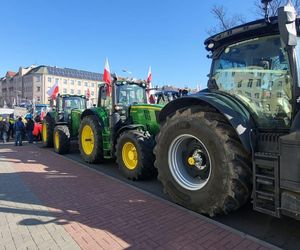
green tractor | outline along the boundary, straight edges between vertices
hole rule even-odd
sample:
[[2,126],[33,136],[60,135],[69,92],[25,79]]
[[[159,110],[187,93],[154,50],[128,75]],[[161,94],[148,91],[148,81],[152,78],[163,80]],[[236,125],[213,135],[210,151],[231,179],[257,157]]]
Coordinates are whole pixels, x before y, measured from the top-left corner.
[[[146,179],[155,175],[153,148],[155,141],[154,136],[158,133],[159,127],[156,121],[159,113],[162,107],[161,105],[148,105],[146,93],[147,90],[145,82],[136,82],[128,80],[118,80],[115,76],[111,86],[103,85],[99,87],[98,107],[91,108],[84,111],[81,116],[81,121],[79,131],[79,147],[82,158],[89,163],[94,163],[103,162],[104,159],[109,159],[116,158],[117,163],[122,172],[130,180]],[[111,88],[111,95],[107,95],[108,88]]]
[[54,151],[60,154],[65,154],[69,152],[70,147],[70,143],[72,139],[77,139],[78,135],[78,131],[80,123],[80,117],[82,113],[86,108],[86,97],[81,95],[70,95],[66,94],[62,95],[58,94],[56,101],[56,108],[52,111],[47,113],[43,120],[42,127],[42,142],[45,147],[50,147],[54,146]]
[[[240,208],[251,196],[254,210],[277,217],[284,214],[300,220],[300,73],[300,19],[296,17],[296,12],[291,4],[278,8],[278,17],[267,18],[238,26],[209,38],[204,42],[212,60],[212,67],[209,75],[208,88],[195,94],[172,101],[163,108],[159,115],[160,131],[156,138],[157,144],[154,150],[156,157],[155,165],[158,170],[158,178],[173,201],[195,211],[212,216],[233,211]],[[262,0],[267,11],[270,0]]]

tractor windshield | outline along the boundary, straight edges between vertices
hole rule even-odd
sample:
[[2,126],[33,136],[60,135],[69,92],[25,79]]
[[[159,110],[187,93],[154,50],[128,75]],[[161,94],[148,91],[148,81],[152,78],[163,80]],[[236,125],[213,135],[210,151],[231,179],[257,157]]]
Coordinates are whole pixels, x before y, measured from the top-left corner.
[[225,92],[236,97],[248,107],[259,127],[264,128],[288,128],[291,120],[291,100],[292,96],[291,91],[291,78],[290,74],[287,54],[281,45],[280,36],[269,36],[249,40],[233,44],[227,47],[214,59],[212,71],[212,78],[216,81],[219,91]]
[[117,85],[117,103],[121,105],[128,106],[135,103],[147,103],[146,94],[145,88],[139,85],[135,84],[123,84],[125,85],[119,84],[121,85]]
[[64,109],[86,109],[86,99],[82,97],[70,96],[71,97],[66,97],[64,100]]

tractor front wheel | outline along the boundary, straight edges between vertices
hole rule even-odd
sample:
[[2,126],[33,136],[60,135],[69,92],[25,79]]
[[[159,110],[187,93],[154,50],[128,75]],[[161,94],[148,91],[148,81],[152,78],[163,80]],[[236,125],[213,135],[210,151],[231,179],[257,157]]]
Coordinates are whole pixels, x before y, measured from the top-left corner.
[[42,126],[42,142],[44,147],[52,147],[53,145],[53,131],[54,123],[53,119],[49,116],[47,116],[43,119]]
[[54,151],[59,154],[66,154],[69,152],[70,148],[70,134],[69,129],[67,126],[59,125],[54,128],[53,137],[54,147]]
[[102,129],[97,119],[97,117],[93,116],[88,116],[84,117],[80,124],[79,133],[79,149],[82,157],[85,162],[90,163],[95,163],[102,162],[104,158],[103,155]]
[[154,157],[153,153],[154,141],[150,136],[141,131],[134,130],[130,130],[125,132],[121,134],[117,141],[116,148],[116,161],[124,176],[129,179],[134,180],[144,179],[148,179],[156,175],[156,170],[154,167]]
[[251,192],[251,172],[249,155],[245,151],[235,131],[223,115],[215,111],[203,111],[197,107],[192,107],[185,110],[180,110],[165,122],[156,138],[157,144],[154,150],[156,157],[155,165],[158,170],[158,178],[162,183],[164,187],[164,191],[170,195],[173,201],[189,209],[212,216],[236,210],[246,202]]

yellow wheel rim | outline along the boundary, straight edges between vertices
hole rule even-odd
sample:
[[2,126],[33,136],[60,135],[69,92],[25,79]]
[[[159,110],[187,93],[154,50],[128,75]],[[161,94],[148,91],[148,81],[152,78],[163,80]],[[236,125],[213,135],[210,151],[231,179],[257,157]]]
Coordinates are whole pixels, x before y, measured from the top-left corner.
[[127,142],[123,145],[122,150],[122,158],[125,165],[128,169],[132,170],[136,168],[138,161],[138,156],[136,148],[134,144],[130,142]]
[[82,148],[85,154],[88,155],[92,154],[95,145],[94,144],[94,134],[92,129],[89,125],[85,125],[82,130],[81,138],[81,142]]
[[42,125],[42,138],[45,143],[47,140],[47,124],[44,122]]
[[54,145],[57,150],[58,150],[60,145],[59,140],[59,135],[58,131],[56,131],[54,137]]

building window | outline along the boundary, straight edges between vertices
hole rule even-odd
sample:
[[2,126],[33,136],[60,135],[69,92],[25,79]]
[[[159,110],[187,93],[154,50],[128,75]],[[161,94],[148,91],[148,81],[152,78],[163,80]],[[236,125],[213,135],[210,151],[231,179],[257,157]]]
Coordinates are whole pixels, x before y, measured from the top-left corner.
[[40,102],[40,97],[37,97],[37,102]]
[[37,86],[37,92],[40,92],[41,88],[42,87]]
[[71,89],[71,94],[74,94],[74,89]]
[[282,92],[277,92],[277,98],[282,98]]
[[70,83],[72,85],[74,85],[74,80],[71,80]]
[[255,98],[259,99],[259,93],[255,93]]
[[78,81],[78,86],[81,86],[81,81]]
[[242,87],[242,81],[238,82],[238,83],[237,87],[240,88]]
[[48,77],[48,81],[50,84],[52,80],[51,77]]
[[81,95],[81,90],[77,90],[77,94],[80,95]]
[[91,82],[91,87],[94,87],[94,82]]
[[84,86],[88,87],[88,82],[86,82],[85,81]]
[[246,95],[251,98],[251,93],[249,92],[245,92]]
[[56,78],[55,81],[55,83],[59,83],[59,78]]
[[67,84],[67,80],[65,78],[63,81],[64,84]]
[[94,91],[91,91],[91,96],[94,96]]
[[67,93],[67,89],[65,88],[63,88],[63,93],[66,94]]
[[261,87],[261,79],[257,79],[256,86],[257,87]]
[[248,88],[252,88],[253,79],[249,79],[248,86],[247,84]]

